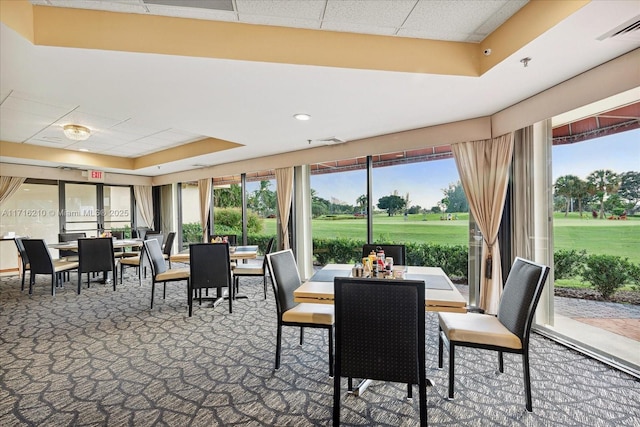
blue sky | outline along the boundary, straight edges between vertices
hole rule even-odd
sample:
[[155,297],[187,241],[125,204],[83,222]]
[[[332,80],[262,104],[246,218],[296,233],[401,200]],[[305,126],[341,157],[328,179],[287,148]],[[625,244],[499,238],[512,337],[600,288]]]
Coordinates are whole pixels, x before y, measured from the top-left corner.
[[[640,171],[640,129],[634,130],[578,143],[553,147],[553,182],[561,175],[574,174],[584,179],[590,173],[599,169],[610,169],[617,173],[632,171]],[[409,192],[410,204],[429,209],[437,204],[444,196],[442,190],[459,180],[454,159],[448,159],[390,167],[374,168],[373,181],[374,203],[382,196],[392,194],[396,189],[402,198]],[[335,174],[313,175],[311,179],[311,186],[319,197],[329,200],[333,197],[353,205],[359,196],[366,193],[366,171],[361,170]]]

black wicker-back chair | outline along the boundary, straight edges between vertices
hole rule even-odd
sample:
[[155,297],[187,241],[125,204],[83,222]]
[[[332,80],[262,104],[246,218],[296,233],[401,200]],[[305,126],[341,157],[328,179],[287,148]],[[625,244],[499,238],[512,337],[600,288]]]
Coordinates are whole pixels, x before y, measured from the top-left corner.
[[528,354],[530,330],[537,305],[549,271],[549,267],[516,257],[507,278],[499,305],[497,316],[478,313],[439,313],[439,347],[438,356],[439,368],[443,367],[443,344],[447,342],[449,349],[449,398],[454,399],[454,371],[455,347],[459,346],[472,347],[497,351],[498,355],[499,372],[503,372],[503,352],[522,354],[526,405],[527,412],[532,410],[529,358]]
[[229,249],[227,244],[198,243],[189,245],[190,259],[189,257],[190,267],[189,316],[192,316],[192,311],[194,292],[197,291],[200,305],[202,302],[202,289],[208,290],[214,287],[217,291],[216,301],[220,301],[223,294],[222,290],[226,287],[228,291],[229,312],[232,313],[232,306],[233,284],[231,272]]
[[372,250],[375,251],[377,247],[382,248],[384,252],[386,257],[392,257],[393,259],[394,265],[406,265],[406,249],[405,245],[378,244],[364,244],[362,250],[362,258],[366,257],[370,254]]
[[408,394],[411,398],[412,384],[417,384],[419,389],[420,411],[420,426],[427,426],[425,354],[425,281],[406,280],[371,279],[337,277],[334,280],[336,353],[335,361],[333,423],[339,426],[340,414],[340,394],[341,377],[356,378],[406,383],[408,387]]
[[304,328],[307,327],[327,329],[328,333],[329,359],[329,374],[333,377],[333,341],[334,319],[334,307],[330,304],[302,303],[295,303],[293,294],[294,290],[301,285],[301,281],[296,262],[291,248],[266,255],[276,302],[277,314],[277,334],[275,368],[279,370],[283,326],[291,326],[300,327],[300,346],[304,342]]
[[[63,242],[76,241],[82,238],[86,238],[86,232],[77,232],[75,233],[58,233],[58,242],[63,243]],[[59,252],[59,258],[68,261],[78,261],[78,252],[71,250],[64,250],[60,249]]]
[[266,255],[272,252],[275,243],[275,239],[273,236],[268,242],[265,251],[263,260],[261,264],[252,263],[240,264],[235,267],[233,272],[234,280],[234,291],[235,293],[239,292],[239,281],[240,277],[262,277],[263,279],[264,298],[266,301],[267,295],[267,259]]
[[62,280],[63,274],[78,268],[78,262],[74,261],[58,260],[53,260],[44,240],[40,239],[23,239],[22,242],[29,261],[30,278],[29,285],[29,294],[33,294],[33,287],[38,274],[45,274],[51,276],[51,293],[54,297],[56,287],[62,284]]
[[87,272],[87,287],[90,287],[90,282],[89,273],[95,273],[102,272],[106,283],[108,271],[112,271],[112,282],[114,291],[116,290],[117,274],[113,252],[113,241],[111,237],[104,238],[87,238],[78,240],[78,250],[79,262],[78,271],[77,294],[81,293],[82,274]]

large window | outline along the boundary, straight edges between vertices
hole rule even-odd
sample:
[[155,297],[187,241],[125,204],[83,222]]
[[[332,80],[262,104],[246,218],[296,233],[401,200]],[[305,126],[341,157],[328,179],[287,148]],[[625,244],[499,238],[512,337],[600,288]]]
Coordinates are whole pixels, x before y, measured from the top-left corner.
[[342,169],[338,168],[335,173],[330,169],[316,169],[316,173],[312,173],[310,181],[311,190],[312,234],[314,239],[341,238],[349,238],[367,242],[367,176],[366,169],[362,168],[354,170],[347,168]]
[[452,157],[438,160],[395,164],[373,167],[373,238],[375,242],[416,243],[435,243],[447,245],[467,245],[468,236],[468,204],[460,183],[455,163]]
[[3,236],[13,233],[17,236],[24,236],[43,239],[49,243],[57,242],[58,238],[59,217],[60,213],[58,198],[58,187],[56,181],[46,182],[40,182],[33,180],[27,180],[13,196],[2,204],[2,214],[0,224],[0,232]]
[[[637,214],[640,189],[640,130],[636,129],[574,143],[553,146],[554,218],[553,232],[555,269],[553,329],[563,335],[609,357],[640,366],[639,346],[640,334],[637,328],[637,305],[640,300],[635,296],[635,307],[626,303],[634,303],[633,295],[637,295],[636,285],[631,276],[624,278],[631,265],[640,266],[640,219]],[[596,302],[605,298],[608,302]]]

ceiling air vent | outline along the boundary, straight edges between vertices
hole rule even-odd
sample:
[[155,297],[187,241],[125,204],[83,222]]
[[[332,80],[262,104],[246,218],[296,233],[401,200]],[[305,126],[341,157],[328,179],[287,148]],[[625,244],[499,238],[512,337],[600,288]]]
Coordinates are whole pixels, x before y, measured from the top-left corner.
[[232,0],[143,0],[143,3],[153,5],[172,6],[204,9],[226,11],[234,11]]
[[621,25],[611,30],[597,38],[598,40],[603,41],[609,39],[620,41],[631,41],[636,42],[640,41],[640,15],[638,15],[633,18],[627,21]]

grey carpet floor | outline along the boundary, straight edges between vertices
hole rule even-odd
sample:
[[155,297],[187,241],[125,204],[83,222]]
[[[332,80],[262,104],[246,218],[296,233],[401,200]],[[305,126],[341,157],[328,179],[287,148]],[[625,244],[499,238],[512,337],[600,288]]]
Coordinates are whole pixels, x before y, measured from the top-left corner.
[[[274,371],[276,316],[272,291],[264,301],[261,280],[241,278],[241,290],[250,298],[236,301],[232,315],[225,304],[212,308],[207,303],[195,307],[193,317],[187,317],[186,287],[179,283],[168,284],[166,300],[158,289],[155,307],[150,310],[150,283],[139,286],[131,268],[115,293],[109,285],[93,284],[77,296],[73,280],[51,297],[47,279],[39,278],[33,297],[22,291],[16,277],[0,278],[0,426],[128,426],[331,426],[333,381],[328,375],[326,331],[306,330],[304,346],[298,346],[298,329],[284,328],[281,369]],[[518,355],[505,355],[505,374],[496,375],[497,359],[495,353],[472,349],[458,349],[455,400],[447,400],[447,371],[437,369],[437,316],[427,313],[427,374],[436,384],[428,389],[428,421],[433,426],[640,426],[640,383],[634,378],[537,335],[532,338],[531,362],[534,413],[525,412],[521,360]],[[360,397],[348,395],[344,379],[341,410],[343,425],[366,426],[412,426],[418,424],[418,399],[406,400],[406,385],[376,382]]]

